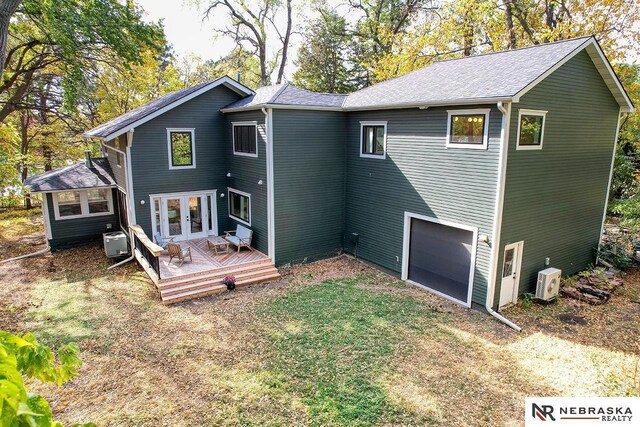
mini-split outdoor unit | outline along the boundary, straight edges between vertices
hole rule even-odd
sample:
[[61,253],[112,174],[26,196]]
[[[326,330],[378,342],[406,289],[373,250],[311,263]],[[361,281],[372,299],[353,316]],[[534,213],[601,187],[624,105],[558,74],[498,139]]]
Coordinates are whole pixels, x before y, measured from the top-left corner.
[[536,291],[536,298],[547,301],[554,299],[558,295],[561,277],[561,270],[554,268],[548,268],[539,272],[538,275]]

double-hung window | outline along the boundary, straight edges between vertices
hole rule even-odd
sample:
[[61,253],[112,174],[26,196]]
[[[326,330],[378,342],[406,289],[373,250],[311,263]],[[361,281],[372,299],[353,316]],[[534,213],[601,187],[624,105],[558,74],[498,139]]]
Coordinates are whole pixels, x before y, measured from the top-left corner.
[[77,218],[113,214],[112,188],[104,188],[102,189],[74,190],[57,192],[52,194],[54,205],[54,215],[56,220],[70,219]]
[[258,156],[257,147],[257,122],[237,122],[232,124],[233,134],[233,151],[234,155],[256,157]]
[[542,149],[545,122],[547,111],[521,109],[519,112],[518,133],[516,150],[529,150]]
[[448,148],[486,149],[488,145],[488,133],[489,109],[476,109],[472,110],[448,110],[448,120],[446,146]]
[[167,130],[167,134],[169,161],[169,169],[184,169],[195,168],[196,164],[195,153],[195,140],[194,129],[171,128]]
[[360,156],[363,157],[383,159],[387,156],[386,155],[387,122],[361,122],[360,143]]
[[228,190],[229,210],[229,216],[234,219],[247,225],[251,225],[251,198],[250,194],[229,188]]

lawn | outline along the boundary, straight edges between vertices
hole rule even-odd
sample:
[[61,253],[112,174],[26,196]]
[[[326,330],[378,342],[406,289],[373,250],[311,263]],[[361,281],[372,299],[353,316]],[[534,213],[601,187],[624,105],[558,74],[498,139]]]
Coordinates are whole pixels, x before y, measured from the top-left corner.
[[[620,395],[634,393],[632,373],[640,353],[640,304],[636,303],[640,286],[640,271],[631,272],[623,290],[604,306],[594,307],[564,299],[550,305],[520,305],[505,313],[525,329],[519,334],[479,311],[467,310],[407,285],[352,258],[343,257],[287,270],[281,282],[241,289],[168,307],[161,305],[152,284],[135,264],[106,272],[109,262],[99,248],[81,248],[0,265],[0,326],[8,331],[32,331],[40,339],[54,347],[72,340],[79,344],[84,365],[78,377],[61,388],[32,384],[51,401],[56,418],[67,423],[95,421],[98,425],[154,426],[163,425],[366,425],[523,426],[524,397],[538,395]],[[32,235],[33,211],[22,221],[0,216],[0,232],[10,227],[15,235],[23,225]]]

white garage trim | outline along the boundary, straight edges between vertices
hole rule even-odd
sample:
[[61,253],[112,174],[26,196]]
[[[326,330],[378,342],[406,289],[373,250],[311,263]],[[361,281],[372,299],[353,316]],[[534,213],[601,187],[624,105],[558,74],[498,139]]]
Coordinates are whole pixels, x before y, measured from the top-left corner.
[[[472,296],[477,246],[478,228],[466,225],[443,220],[436,218],[404,211],[403,249],[402,270],[401,279],[413,285],[467,307],[471,307]],[[466,301],[456,299],[448,295],[418,283],[408,280],[411,225],[411,219],[418,219],[446,226],[473,232],[470,266],[468,290],[468,295]]]

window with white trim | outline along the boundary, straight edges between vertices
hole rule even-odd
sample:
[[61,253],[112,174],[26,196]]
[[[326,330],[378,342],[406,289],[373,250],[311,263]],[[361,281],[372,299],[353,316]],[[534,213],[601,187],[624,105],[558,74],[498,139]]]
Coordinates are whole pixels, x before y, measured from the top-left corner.
[[361,122],[360,143],[360,156],[364,157],[384,159],[386,154],[387,122]]
[[232,124],[233,140],[233,151],[234,155],[239,155],[257,157],[257,122],[237,122]]
[[185,129],[175,128],[173,129],[167,129],[167,133],[169,160],[169,169],[195,168],[195,140],[194,129]]
[[517,150],[537,149],[541,149],[543,142],[545,120],[547,111],[521,109],[519,115],[517,145]]
[[70,191],[66,192],[60,192],[55,194],[54,197],[57,198],[57,212],[59,217],[67,217],[82,216],[82,204],[81,200],[80,191]]
[[52,194],[54,206],[54,215],[56,220],[60,220],[113,214],[113,210],[112,189],[107,188],[103,189],[99,189],[79,190],[56,192]]
[[446,148],[462,148],[487,149],[488,139],[489,109],[475,109],[473,110],[448,110],[448,118]]
[[229,211],[229,216],[234,219],[245,224],[250,225],[251,223],[251,199],[250,194],[238,191],[233,189],[228,189]]

